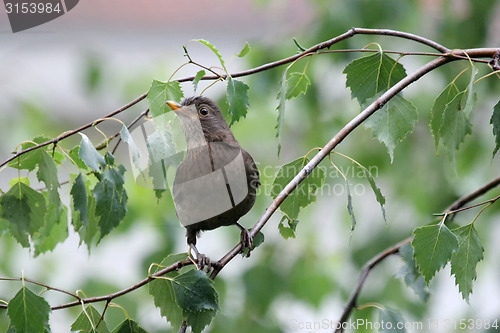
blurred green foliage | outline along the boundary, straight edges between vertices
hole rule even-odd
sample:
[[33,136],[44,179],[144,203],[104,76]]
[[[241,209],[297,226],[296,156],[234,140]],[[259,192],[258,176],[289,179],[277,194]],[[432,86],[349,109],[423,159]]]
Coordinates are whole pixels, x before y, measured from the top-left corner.
[[[430,110],[437,95],[466,65],[462,63],[448,65],[418,83],[404,96],[418,108],[419,118],[416,128],[395,150],[392,164],[384,146],[373,138],[369,130],[360,127],[338,147],[339,151],[352,157],[365,166],[377,168],[376,181],[386,197],[387,226],[383,220],[378,205],[365,180],[354,176],[351,183],[366,189],[366,193],[353,194],[353,203],[359,227],[351,234],[345,194],[323,193],[316,202],[301,213],[296,239],[281,239],[277,229],[278,219],[271,220],[265,228],[266,242],[228,274],[223,271],[216,280],[221,309],[208,332],[296,332],[289,327],[292,320],[315,320],[308,317],[295,317],[305,311],[337,321],[344,303],[352,291],[362,265],[381,250],[410,235],[413,229],[430,223],[435,219],[431,214],[440,212],[455,199],[481,186],[498,175],[499,156],[491,160],[494,141],[489,120],[500,85],[499,80],[492,78],[477,83],[478,102],[473,113],[473,133],[466,140],[456,158],[456,172],[445,154],[437,155],[429,128]],[[359,54],[326,54],[311,59],[306,72],[311,82],[306,94],[288,102],[283,129],[281,158],[276,157],[278,141],[275,136],[277,98],[283,67],[240,79],[249,86],[250,109],[246,117],[232,127],[238,140],[259,162],[263,190],[252,212],[243,219],[245,226],[253,225],[270,201],[269,192],[277,166],[289,162],[328,141],[342,126],[359,112],[359,105],[351,99],[341,70]],[[352,26],[395,29],[423,35],[452,48],[493,47],[487,44],[498,3],[492,0],[436,1],[365,0],[309,2],[315,17],[306,29],[291,32],[288,39],[276,39],[271,46],[256,40],[250,41],[251,49],[246,58],[246,67],[251,68],[289,56],[297,51],[292,36],[306,47],[345,32]],[[128,195],[128,212],[124,221],[100,246],[139,231],[151,233],[156,237],[153,249],[143,255],[137,277],[143,278],[152,262],[160,262],[167,254],[185,251],[184,231],[179,224],[168,192],[159,200],[152,191],[137,187],[130,178],[125,184]],[[362,292],[359,303],[375,302],[395,308],[408,320],[424,321],[436,308],[433,292],[441,280],[432,285],[429,303],[424,303],[395,276],[403,263],[397,256],[375,269]],[[20,115],[13,123],[27,139],[42,133],[53,137],[69,126],[46,116],[51,113],[35,100],[24,100],[16,104]],[[127,310],[128,314],[149,332],[167,332],[166,324],[148,323],[144,309],[152,310],[152,299],[144,289],[114,300]],[[93,54],[83,58],[82,88],[88,99],[98,98],[97,94],[110,79],[104,65],[107,60]],[[487,250],[493,246],[489,234],[500,214],[498,203],[482,214],[476,226],[485,248],[485,257],[474,286],[481,285],[482,275],[495,258]],[[87,296],[103,295],[124,288],[122,284],[113,280],[84,275],[82,281],[67,288],[84,290]],[[0,276],[20,276],[15,259],[21,249],[11,238],[0,237]],[[334,48],[361,48],[372,42],[380,43],[384,49],[415,49],[410,43],[379,36],[358,36]],[[137,87],[137,80],[129,78],[124,85],[125,101],[147,90],[147,85]],[[378,314],[374,307],[354,311],[352,319],[377,320]],[[456,306],[470,318],[482,318],[472,305],[491,300],[485,299]],[[122,311],[112,310],[105,315],[108,327],[113,328],[125,319]],[[0,284],[0,298],[9,300],[20,286],[9,281],[9,288]],[[226,229],[215,230],[229,247],[238,240],[236,234]],[[6,311],[0,309],[0,332],[7,331]],[[456,218],[462,225],[470,222],[475,215],[467,213]],[[423,63],[426,59],[412,58],[407,63],[411,69]],[[326,184],[343,184],[343,179],[327,177]],[[50,276],[50,264],[47,269],[31,279]],[[304,61],[294,66],[293,72],[303,71]],[[258,8],[265,9],[269,1],[260,1]],[[71,309],[70,313],[76,318],[81,309]],[[52,258],[50,253],[40,256],[49,262]],[[0,235],[6,224],[0,219]],[[338,165],[349,164],[333,157]],[[221,108],[228,110],[221,95]],[[137,75],[141,82],[152,79]],[[158,73],[166,69],[159,65]],[[108,94],[120,94],[107,89]],[[452,279],[443,282],[452,285]],[[478,77],[485,74],[482,68]],[[321,164],[330,170],[328,163]]]

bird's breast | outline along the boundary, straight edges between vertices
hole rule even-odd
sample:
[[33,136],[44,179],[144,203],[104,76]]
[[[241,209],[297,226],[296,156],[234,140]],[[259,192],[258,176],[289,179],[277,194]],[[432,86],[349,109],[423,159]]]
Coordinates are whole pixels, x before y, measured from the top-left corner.
[[176,174],[173,187],[174,202],[179,219],[184,226],[202,222],[230,211],[247,199],[249,195],[249,188],[250,180],[245,165],[244,151],[238,146],[231,144],[212,142],[205,146],[189,149],[184,160],[179,167]]

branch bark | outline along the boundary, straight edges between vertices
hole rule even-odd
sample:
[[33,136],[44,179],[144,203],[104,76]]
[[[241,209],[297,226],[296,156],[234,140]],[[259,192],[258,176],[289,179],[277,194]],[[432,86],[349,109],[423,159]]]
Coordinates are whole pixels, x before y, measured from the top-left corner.
[[[337,324],[335,333],[342,333],[344,330],[343,325],[349,318],[352,311],[357,305],[357,300],[364,284],[369,274],[373,269],[377,265],[392,254],[397,254],[400,248],[409,243],[413,240],[413,235],[388,248],[376,255],[365,264],[362,269],[356,285],[351,295],[344,308],[344,310]],[[460,198],[448,206],[445,210],[445,212],[450,212],[459,208],[481,196],[491,190],[500,185],[500,176],[492,181],[472,192]]]
[[[281,66],[292,62],[300,58],[317,53],[321,50],[326,49],[339,42],[359,34],[384,35],[402,38],[414,41],[433,48],[442,53],[439,57],[431,61],[393,86],[340,130],[310,161],[292,180],[273,201],[250,232],[254,237],[264,226],[280,205],[330,152],[348,136],[353,130],[396,95],[408,86],[429,72],[449,62],[460,59],[466,56],[473,57],[493,57],[498,53],[498,49],[451,50],[431,40],[412,34],[392,30],[378,29],[368,29],[354,28],[342,34],[325,42],[317,44],[310,48],[293,56],[273,62],[251,69],[231,74],[232,77],[247,76]],[[62,309],[89,303],[105,301],[109,302],[113,299],[131,292],[143,286],[152,281],[157,277],[193,263],[187,259],[167,267],[130,287],[108,295],[82,299],[78,297],[76,301],[52,307],[53,310]],[[397,252],[399,247],[410,242],[412,238],[409,238],[380,253],[366,264],[356,288],[341,319],[347,318],[355,304],[361,288],[369,273],[376,265],[392,254]],[[56,138],[17,153],[13,156],[0,164],[0,168],[23,154],[52,144],[56,145],[59,141],[93,126],[93,122],[62,134]],[[240,251],[243,246],[238,244],[224,256],[219,261],[221,265],[213,270],[210,278],[214,279],[218,274]],[[124,111],[143,100],[147,97],[147,92],[124,106],[108,114],[105,118],[110,118]],[[202,80],[217,80],[220,76],[212,75],[206,75]],[[195,76],[178,79],[179,82],[192,81]],[[6,308],[4,304],[0,304],[0,308]],[[498,185],[499,181],[490,188]],[[75,296],[70,293],[64,292],[70,295]]]
[[[316,53],[321,50],[328,49],[333,45],[339,42],[352,37],[358,34],[379,35],[398,37],[414,41],[433,48],[442,53],[442,56],[447,56],[453,58],[462,59],[467,56],[472,57],[488,57],[494,59],[500,54],[500,49],[490,48],[486,48],[463,50],[451,50],[438,43],[423,37],[409,33],[386,29],[375,29],[354,28],[338,36],[331,39],[315,45],[304,51],[293,56],[259,66],[251,69],[230,74],[233,77],[239,77],[251,75],[278,67],[292,62],[304,56]],[[0,168],[24,154],[51,144],[56,144],[60,141],[78,133],[93,126],[93,121],[76,129],[66,132],[55,138],[40,144],[18,152],[0,164]],[[128,109],[148,97],[146,92],[129,103],[103,117],[104,118],[110,118]],[[227,75],[206,75],[201,80],[216,80],[220,78],[227,78]],[[178,79],[176,81],[181,82],[194,81],[195,75]]]

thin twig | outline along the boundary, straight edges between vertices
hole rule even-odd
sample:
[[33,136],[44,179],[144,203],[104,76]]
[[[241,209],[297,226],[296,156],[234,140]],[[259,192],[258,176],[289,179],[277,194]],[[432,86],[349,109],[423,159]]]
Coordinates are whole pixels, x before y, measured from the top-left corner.
[[[431,71],[451,61],[456,60],[466,55],[473,57],[486,57],[492,55],[497,49],[478,49],[458,51],[453,52],[441,45],[425,38],[411,34],[392,30],[366,29],[353,28],[345,33],[329,40],[318,44],[296,55],[241,72],[231,74],[232,78],[249,75],[290,63],[298,59],[328,48],[337,43],[358,34],[366,34],[389,35],[413,40],[434,48],[446,55],[435,59],[400,81],[388,90],[374,102],[353,119],[332,138],[289,183],[274,200],[251,231],[251,236],[255,236],[259,232],[282,203],[327,155],[356,128],[365,120],[384,105],[392,98],[406,87]],[[131,292],[147,284],[157,277],[192,263],[191,261],[185,260],[165,268],[132,286],[112,294],[97,297],[81,299],[77,296],[80,300],[52,307],[52,310],[62,309],[88,303],[105,301],[109,302],[115,298]],[[72,131],[65,133],[54,139],[20,152],[1,164],[0,167],[25,153],[51,144],[55,144],[59,141],[92,126],[93,122]],[[220,266],[214,269],[210,277],[214,279],[223,267],[239,253],[242,247],[240,242],[219,261]],[[144,99],[148,94],[143,94],[130,103],[106,116],[111,117],[129,108]],[[389,251],[369,262],[369,267],[373,267],[393,252]],[[194,76],[176,80],[180,82],[192,81]],[[220,79],[216,76],[205,76],[203,80]],[[367,278],[363,276],[363,282]]]
[[[357,299],[367,277],[373,268],[390,255],[397,253],[402,246],[411,243],[413,236],[407,238],[381,252],[368,261],[363,267],[354,290],[351,295],[337,324],[335,333],[342,333],[344,330],[342,326],[348,319],[352,311],[357,306]],[[500,177],[499,177],[469,194],[464,196],[447,207],[445,211],[449,213],[459,208],[472,201],[496,187],[500,185]]]
[[[429,56],[438,57],[446,55],[442,53],[422,52],[406,52],[390,50],[383,50],[384,53],[391,54],[396,54],[404,56]],[[368,49],[348,49],[332,50],[318,51],[317,54],[343,53],[348,53],[357,52],[364,53],[362,52],[369,53],[377,53],[381,51],[377,49]],[[470,60],[474,62],[486,63],[488,64],[492,62],[490,60],[473,58],[468,57],[454,54],[453,57],[466,60]]]
[[96,326],[97,329],[101,323],[104,319],[105,314],[108,308],[111,301],[109,298],[106,302],[105,306],[103,310],[99,320],[95,326]]
[[458,199],[449,206],[445,211],[445,213],[451,213],[451,212],[461,208],[466,204],[471,201],[487,192],[496,187],[500,185],[500,177],[498,177],[475,191],[463,197]]
[[347,321],[352,311],[356,306],[358,297],[365,282],[368,276],[372,269],[386,258],[391,255],[397,253],[401,247],[411,242],[413,238],[410,237],[386,249],[375,256],[371,259],[364,265],[362,269],[356,285],[349,299],[346,304],[344,311],[336,326],[336,333],[341,333],[344,329],[342,324]]
[[[56,145],[60,141],[78,133],[84,130],[93,126],[95,122],[92,122],[70,131],[65,132],[57,137],[55,138],[26,149],[15,154],[0,164],[0,168],[7,164],[11,161],[19,157],[24,154],[29,152],[46,146],[52,144]],[[110,118],[128,109],[134,105],[138,103],[147,97],[147,93],[144,93],[129,103],[114,111],[104,117],[105,118]]]
[[[229,75],[234,78],[239,77],[246,76],[281,66],[292,62],[307,55],[316,53],[321,50],[326,49],[339,42],[352,37],[358,34],[381,35],[398,37],[415,41],[431,47],[441,52],[451,58],[460,59],[464,57],[494,57],[498,54],[499,50],[494,48],[484,48],[465,50],[451,50],[429,39],[409,33],[385,29],[373,29],[353,28],[348,31],[336,37],[316,45],[302,52],[290,57],[266,64],[247,70],[230,74]],[[54,139],[45,142],[19,152],[0,164],[0,168],[16,158],[33,150],[38,149],[51,144],[56,144],[60,141],[93,126],[93,122],[76,129],[62,134]],[[147,93],[144,93],[133,101],[107,115],[103,118],[109,118],[124,111],[147,97]],[[200,80],[208,80],[225,79],[228,74],[218,75],[206,75]],[[176,81],[181,82],[194,81],[195,75],[178,79]]]
[[500,199],[500,195],[490,199],[486,200],[482,202],[469,206],[464,207],[444,212],[446,213],[434,214],[436,216],[443,216],[450,215],[454,214],[474,208],[488,204],[490,204],[490,205],[494,203],[499,199]]
[[[51,290],[66,294],[80,300],[81,298],[77,295],[68,291],[53,287],[46,284],[35,281],[30,279],[24,278],[16,278],[0,277],[0,281],[23,281],[40,286],[46,288],[47,290]],[[1,305],[0,303],[0,307],[2,307]]]
[[139,282],[134,285],[117,292],[110,294],[102,296],[82,299],[79,301],[72,302],[52,307],[51,310],[57,310],[77,306],[83,303],[85,304],[106,301],[111,301],[115,298],[122,296],[131,292],[147,284],[152,281],[157,277],[162,276],[170,272],[178,270],[183,267],[193,263],[189,260],[183,260],[185,261],[180,261],[157,272]]
[[[306,165],[285,187],[278,195],[269,206],[263,215],[250,232],[253,238],[262,228],[282,203],[292,192],[312,171],[322,160],[328,156],[331,151],[365,120],[384,105],[397,94],[409,85],[431,71],[453,60],[452,58],[446,57],[440,57],[431,61],[412,74],[405,77],[388,90],[375,101],[354,118],[337,133]],[[240,252],[243,244],[239,243],[219,261],[220,266],[214,269],[210,277],[215,278],[221,269]]]
[[[130,130],[132,126],[136,125],[135,124],[149,113],[150,109],[148,108],[135,118],[127,127],[128,130]],[[116,144],[111,153],[114,154],[122,141],[121,136],[120,137]],[[115,137],[119,135],[120,132],[116,134]]]

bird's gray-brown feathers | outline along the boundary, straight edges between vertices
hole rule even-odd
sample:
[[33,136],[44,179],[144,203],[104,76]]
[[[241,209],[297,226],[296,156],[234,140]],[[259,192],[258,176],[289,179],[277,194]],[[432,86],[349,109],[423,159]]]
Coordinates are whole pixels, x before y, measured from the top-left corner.
[[260,184],[258,170],[253,159],[249,153],[240,147],[223,116],[218,106],[211,100],[205,97],[193,97],[185,99],[182,103],[182,108],[175,110],[181,122],[187,143],[187,152],[184,160],[179,167],[176,173],[173,190],[174,201],[179,218],[187,230],[188,244],[196,244],[196,236],[199,231],[210,230],[226,225],[236,224],[239,218],[247,213],[255,203],[256,190]]

